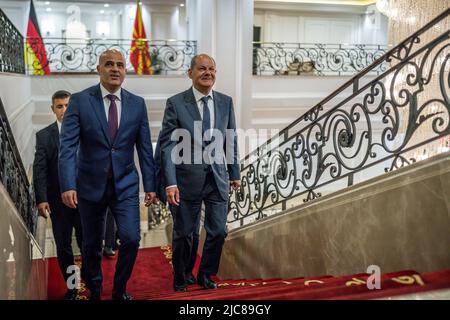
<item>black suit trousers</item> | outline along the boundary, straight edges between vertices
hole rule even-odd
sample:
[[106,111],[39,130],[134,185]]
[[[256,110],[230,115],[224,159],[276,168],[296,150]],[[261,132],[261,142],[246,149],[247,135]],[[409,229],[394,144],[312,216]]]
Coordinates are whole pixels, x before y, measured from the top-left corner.
[[171,211],[173,218],[173,239],[172,244],[173,252],[172,259],[175,279],[178,283],[189,271],[192,250],[194,233],[198,231],[198,221],[201,209],[202,200],[205,204],[205,223],[206,237],[200,265],[199,272],[209,275],[214,275],[218,271],[223,244],[227,234],[226,223],[228,204],[228,200],[223,200],[218,189],[212,171],[206,175],[205,183],[202,189],[202,193],[198,199],[194,200],[183,200],[183,194],[180,194],[180,202],[179,206],[171,206]]
[[58,263],[64,278],[67,282],[67,278],[73,274],[67,272],[67,268],[72,265],[74,265],[74,257],[72,247],[72,239],[73,229],[75,229],[75,234],[78,247],[82,250],[82,232],[80,216],[78,210],[67,207],[59,200],[49,200],[49,204],[51,212],[50,216],[52,223],[52,229],[56,246]]

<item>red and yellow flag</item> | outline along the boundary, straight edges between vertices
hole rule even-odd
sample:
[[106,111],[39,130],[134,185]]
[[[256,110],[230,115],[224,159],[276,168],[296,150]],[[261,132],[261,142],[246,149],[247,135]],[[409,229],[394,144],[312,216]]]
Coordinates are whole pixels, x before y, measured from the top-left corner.
[[148,41],[143,24],[141,10],[140,5],[138,0],[137,2],[137,8],[132,39],[130,55],[130,60],[135,70],[136,74],[152,74],[153,72],[151,65],[151,60]]
[[47,59],[47,55],[44,43],[43,42],[40,31],[34,6],[33,1],[31,0],[30,3],[30,10],[27,31],[25,49],[25,63],[30,73],[30,74],[41,75],[49,75],[50,73],[49,63]]

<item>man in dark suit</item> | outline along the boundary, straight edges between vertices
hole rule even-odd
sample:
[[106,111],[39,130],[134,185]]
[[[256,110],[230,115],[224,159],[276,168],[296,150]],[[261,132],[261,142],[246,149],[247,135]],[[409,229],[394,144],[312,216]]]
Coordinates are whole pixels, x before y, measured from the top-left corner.
[[[63,204],[61,198],[58,169],[59,139],[61,124],[69,102],[70,93],[62,90],[53,94],[51,108],[57,119],[57,121],[36,133],[36,148],[33,166],[33,181],[37,206],[39,215],[46,218],[50,216],[52,223],[52,228],[57,250],[57,257],[61,272],[66,282],[68,278],[71,274],[66,272],[68,267],[75,264],[72,248],[72,234],[74,227],[78,246],[82,249],[82,237],[80,217],[78,210],[69,208]],[[67,300],[75,300],[77,293],[77,288],[68,288],[64,298]]]
[[166,106],[160,137],[162,166],[165,182],[167,199],[171,206],[171,212],[174,220],[172,245],[173,249],[172,259],[174,270],[174,291],[186,291],[186,270],[191,256],[192,240],[202,202],[205,202],[205,224],[206,236],[197,281],[202,286],[207,289],[217,288],[217,284],[210,277],[218,272],[223,243],[227,234],[226,223],[230,185],[234,188],[240,187],[240,173],[238,160],[236,128],[234,111],[231,97],[212,90],[215,80],[216,68],[215,61],[205,53],[193,57],[188,73],[193,82],[191,88],[168,99]]
[[103,232],[105,227],[106,209],[109,207],[116,221],[120,245],[114,278],[112,298],[116,300],[128,300],[132,298],[126,291],[126,285],[131,275],[138,251],[140,239],[139,178],[134,159],[134,149],[136,148],[139,159],[145,194],[145,205],[156,202],[154,174],[154,163],[146,105],[144,99],[129,92],[121,87],[125,77],[125,59],[119,50],[107,50],[100,56],[97,70],[100,76],[100,84],[94,86],[72,95],[71,100],[62,125],[59,167],[62,197],[65,204],[72,208],[79,207],[84,234],[83,243],[83,277],[91,293],[90,299],[100,299],[103,281],[101,266]]
[[[187,285],[192,285],[197,282],[195,276],[193,275],[193,271],[197,257],[197,253],[199,244],[200,236],[200,221],[201,215],[199,214],[197,218],[193,234],[192,235],[192,244],[191,253],[187,264],[185,270],[185,280]],[[165,205],[167,204],[166,192],[165,189],[166,185],[162,168],[161,167],[160,137],[159,135],[155,150],[155,154],[154,158],[155,162],[156,183],[157,191],[156,190],[157,197],[160,202]]]

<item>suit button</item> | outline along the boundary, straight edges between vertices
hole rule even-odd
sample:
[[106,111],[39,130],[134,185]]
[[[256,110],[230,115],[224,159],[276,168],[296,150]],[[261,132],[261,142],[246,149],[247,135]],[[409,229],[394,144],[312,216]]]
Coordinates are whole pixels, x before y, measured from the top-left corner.
[[113,148],[110,150],[114,153],[116,150]]

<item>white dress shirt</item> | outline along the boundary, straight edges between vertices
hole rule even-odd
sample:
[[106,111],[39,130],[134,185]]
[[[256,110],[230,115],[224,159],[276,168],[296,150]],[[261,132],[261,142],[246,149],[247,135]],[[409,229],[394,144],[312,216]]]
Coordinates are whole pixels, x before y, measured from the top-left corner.
[[106,96],[110,94],[117,96],[115,101],[117,109],[118,123],[118,129],[120,125],[121,113],[122,109],[121,102],[121,88],[119,88],[116,92],[112,93],[110,93],[106,88],[105,89],[101,83],[100,86],[101,92],[102,94],[104,107],[106,115],[107,122],[108,122],[109,116],[109,109],[111,102],[111,100]]
[[57,120],[56,123],[57,121],[57,123],[59,134],[61,134],[61,131],[62,123]]

